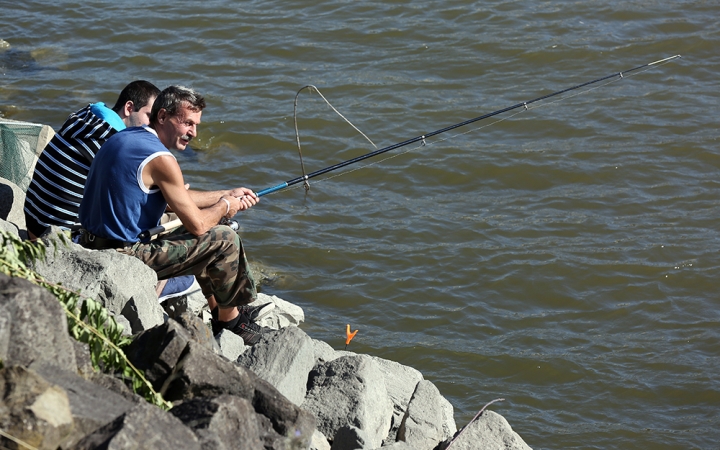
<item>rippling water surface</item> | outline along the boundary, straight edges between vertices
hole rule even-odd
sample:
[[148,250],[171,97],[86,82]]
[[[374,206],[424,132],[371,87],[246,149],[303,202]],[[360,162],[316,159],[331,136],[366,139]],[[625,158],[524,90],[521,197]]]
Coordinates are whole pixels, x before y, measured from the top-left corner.
[[[306,313],[305,332],[343,349],[345,323],[361,330],[349,348],[419,368],[454,405],[457,424],[462,427],[488,400],[506,398],[493,406],[533,448],[718,448],[720,421],[718,277],[720,268],[718,115],[720,26],[717,1],[419,1],[277,1],[133,2],[0,2],[0,115],[59,126],[69,113],[92,101],[114,102],[120,89],[132,79],[193,86],[208,97],[200,137],[191,150],[177,156],[189,182],[197,189],[213,189],[241,185],[260,190],[301,175],[293,129],[293,100],[300,87],[313,85],[380,148],[565,88],[680,53],[682,58],[619,78],[576,96],[577,91],[428,139],[426,147],[411,145],[311,181],[311,190],[291,189],[263,197],[260,204],[240,217],[249,259],[278,275],[265,291],[301,305]],[[307,171],[314,171],[375,149],[327,106],[319,96],[305,89],[298,98],[298,123]]]

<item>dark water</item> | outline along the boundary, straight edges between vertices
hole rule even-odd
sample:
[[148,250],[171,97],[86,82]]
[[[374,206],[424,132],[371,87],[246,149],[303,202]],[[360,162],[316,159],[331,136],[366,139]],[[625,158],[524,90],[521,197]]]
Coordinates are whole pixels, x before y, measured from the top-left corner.
[[[682,57],[577,95],[571,93],[428,139],[426,147],[411,145],[360,164],[312,181],[309,194],[300,187],[265,196],[257,207],[241,217],[249,259],[278,275],[265,291],[301,305],[307,314],[306,333],[342,349],[346,323],[360,331],[348,349],[375,355],[419,368],[454,405],[457,424],[462,427],[486,402],[502,396],[507,401],[493,405],[533,448],[720,448],[720,415],[718,277],[720,270],[718,139],[720,5],[715,1],[481,2],[459,1],[333,1],[151,2],[0,2],[0,56],[0,113],[9,118],[60,125],[68,113],[97,100],[112,104],[121,88],[132,79],[143,78],[160,85],[189,84],[207,96],[208,105],[194,149],[178,156],[189,183],[202,190],[242,185],[260,190],[301,175],[294,139],[293,100],[300,87],[312,84],[380,148],[558,90],[681,53]],[[306,167],[310,172],[375,149],[307,89],[298,96],[298,122]]]

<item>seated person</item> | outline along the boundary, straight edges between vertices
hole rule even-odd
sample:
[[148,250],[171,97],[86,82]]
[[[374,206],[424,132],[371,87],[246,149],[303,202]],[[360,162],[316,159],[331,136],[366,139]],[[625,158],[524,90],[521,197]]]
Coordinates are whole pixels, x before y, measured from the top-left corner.
[[[41,235],[52,225],[65,229],[79,227],[78,210],[83,196],[87,174],[94,158],[99,149],[111,136],[127,127],[147,125],[152,106],[160,90],[149,81],[137,80],[128,84],[121,92],[112,110],[101,102],[90,104],[69,116],[65,123],[46,146],[38,159],[31,183],[28,188],[24,205],[27,232],[30,239],[35,239]],[[168,286],[164,280],[157,284],[156,290],[161,300],[184,294],[190,289],[194,280],[192,276],[176,278]]]
[[[168,149],[183,150],[196,135],[205,103],[204,98],[191,89],[172,85],[160,93],[153,106],[149,126],[129,128],[111,137],[97,154],[87,178],[87,188],[79,210],[79,218],[83,228],[80,243],[88,248],[114,248],[122,253],[136,257],[153,269],[161,280],[182,275],[194,274],[213,314],[213,331],[216,335],[224,328],[240,335],[248,346],[257,343],[265,329],[253,322],[269,304],[257,307],[247,306],[256,299],[256,286],[248,265],[240,238],[235,231],[219,222],[255,205],[260,200],[252,190],[242,187],[226,190],[203,192],[186,189],[181,169],[174,156]],[[157,225],[168,204],[184,225],[175,231],[146,242],[140,242],[139,234]]]
[[35,239],[44,233],[49,226],[54,225],[64,229],[69,229],[78,226],[78,211],[84,192],[86,177],[95,156],[102,145],[115,133],[129,126],[139,126],[149,123],[149,115],[154,101],[160,91],[155,85],[143,80],[138,80],[130,83],[122,90],[113,108],[109,109],[102,103],[90,104],[69,116],[60,129],[46,146],[38,159],[32,179],[27,191],[24,206],[24,211],[29,239]]

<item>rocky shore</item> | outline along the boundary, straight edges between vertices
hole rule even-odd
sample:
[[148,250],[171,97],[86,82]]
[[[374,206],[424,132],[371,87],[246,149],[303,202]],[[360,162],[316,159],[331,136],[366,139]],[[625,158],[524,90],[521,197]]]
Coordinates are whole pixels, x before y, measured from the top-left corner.
[[[214,338],[207,324],[210,316],[198,287],[186,295],[159,304],[155,290],[156,274],[139,261],[111,250],[91,251],[71,243],[48,252],[46,261],[38,262],[32,268],[46,279],[101,302],[134,340],[125,352],[129,359],[173,407],[167,412],[133,393],[119,378],[93,371],[87,346],[70,337],[65,314],[59,301],[48,291],[25,280],[0,274],[0,443],[6,448],[73,449],[314,449],[318,450],[385,449],[529,449],[503,417],[489,410],[458,431],[453,415],[453,409],[434,384],[413,368],[370,355],[335,350],[328,344],[308,336],[300,326],[305,317],[301,308],[277,297],[260,294],[257,303],[273,302],[275,309],[259,323],[275,330],[250,348],[237,336],[226,331]],[[0,179],[0,231],[25,238],[22,208],[25,193],[9,181]]]

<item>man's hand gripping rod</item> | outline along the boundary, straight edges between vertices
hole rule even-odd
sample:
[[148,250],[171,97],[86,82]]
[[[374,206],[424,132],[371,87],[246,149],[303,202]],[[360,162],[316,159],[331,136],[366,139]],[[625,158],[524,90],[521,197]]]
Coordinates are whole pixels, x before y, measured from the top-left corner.
[[[148,240],[153,236],[171,230],[175,229],[183,225],[181,219],[175,219],[165,223],[144,231],[138,236],[141,241]],[[236,231],[239,229],[239,224],[236,220],[232,219],[227,219],[223,217],[219,223],[221,225],[226,225]]]

